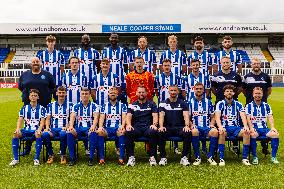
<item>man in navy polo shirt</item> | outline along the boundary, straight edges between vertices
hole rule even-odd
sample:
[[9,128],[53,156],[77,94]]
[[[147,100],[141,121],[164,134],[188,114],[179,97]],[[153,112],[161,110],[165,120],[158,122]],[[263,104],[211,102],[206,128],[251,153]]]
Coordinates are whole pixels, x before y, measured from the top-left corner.
[[136,93],[138,100],[134,101],[133,103],[129,105],[127,113],[125,139],[126,151],[129,157],[128,161],[127,166],[135,166],[134,147],[135,138],[136,139],[140,137],[145,136],[149,137],[150,149],[150,157],[149,161],[151,166],[155,166],[157,164],[155,158],[157,155],[158,131],[158,111],[157,107],[153,101],[147,100],[147,89],[143,86],[139,86]]
[[[268,74],[265,73],[261,71],[261,61],[257,58],[252,58],[252,62],[251,64],[252,68],[252,72],[249,73],[244,76],[243,85],[243,92],[246,98],[246,104],[248,104],[253,101],[253,89],[256,87],[261,87],[263,91],[263,95],[262,100],[263,102],[267,102],[267,99],[269,95],[270,95],[272,91],[272,87],[271,80]],[[262,149],[263,154],[267,154],[266,155],[270,153],[268,150],[268,146],[267,146],[265,141],[261,141]]]
[[229,84],[233,85],[236,89],[234,92],[235,93],[233,97],[234,101],[238,99],[238,96],[242,90],[242,81],[241,76],[236,73],[235,71],[231,71],[231,62],[230,58],[225,56],[221,60],[222,70],[213,76],[211,84],[212,87],[211,88],[213,93],[216,97],[216,101],[215,104],[220,101],[224,99],[224,95],[223,90],[224,86],[228,85]]
[[159,104],[159,142],[161,161],[160,159],[159,165],[165,166],[167,162],[165,149],[166,141],[166,137],[179,137],[183,138],[183,146],[182,157],[180,163],[185,166],[190,164],[187,157],[189,150],[190,139],[191,133],[191,129],[190,129],[192,125],[189,119],[189,111],[188,104],[184,101],[178,97],[178,88],[175,84],[169,87],[170,97],[165,100]]

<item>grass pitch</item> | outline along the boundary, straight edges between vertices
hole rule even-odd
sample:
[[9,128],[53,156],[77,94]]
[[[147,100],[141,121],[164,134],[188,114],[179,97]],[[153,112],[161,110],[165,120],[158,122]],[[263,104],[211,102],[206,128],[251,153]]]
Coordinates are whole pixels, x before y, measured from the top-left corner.
[[[275,120],[275,124],[280,134],[280,145],[278,155],[279,165],[272,165],[270,162],[270,156],[265,157],[261,153],[259,144],[258,153],[260,164],[257,166],[244,167],[241,163],[241,159],[229,152],[227,146],[225,154],[226,167],[209,166],[204,156],[200,166],[196,167],[183,167],[179,165],[180,156],[176,155],[168,148],[168,165],[164,167],[150,167],[148,163],[148,158],[146,154],[142,143],[136,145],[136,161],[137,163],[135,167],[118,166],[116,157],[114,151],[114,143],[107,143],[107,150],[106,165],[102,167],[98,165],[91,167],[87,166],[87,158],[84,154],[83,146],[80,142],[79,152],[80,156],[77,164],[73,167],[63,166],[59,164],[59,156],[56,157],[54,164],[48,165],[41,161],[40,167],[34,167],[33,162],[34,146],[31,155],[21,158],[20,164],[15,167],[8,166],[12,158],[11,141],[12,135],[15,129],[19,110],[22,105],[20,98],[20,92],[16,89],[0,89],[0,150],[0,188],[79,188],[252,188],[284,188],[284,183],[283,179],[284,171],[283,144],[284,128],[284,88],[274,88],[271,96],[269,102],[273,110]],[[54,144],[55,152],[59,152],[59,144]],[[244,97],[239,98],[244,104]]]

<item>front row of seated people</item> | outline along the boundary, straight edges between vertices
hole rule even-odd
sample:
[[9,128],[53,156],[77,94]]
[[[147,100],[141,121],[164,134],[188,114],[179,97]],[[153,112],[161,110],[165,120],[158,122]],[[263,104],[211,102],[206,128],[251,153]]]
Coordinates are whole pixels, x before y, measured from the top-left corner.
[[[209,138],[209,152],[206,157],[210,165],[217,165],[214,157],[217,150],[219,154],[219,166],[225,166],[224,154],[226,138],[233,139],[242,138],[243,142],[242,164],[251,165],[248,158],[250,150],[252,154],[252,164],[259,164],[256,151],[257,145],[256,141],[257,137],[266,137],[271,139],[272,156],[270,161],[275,164],[279,163],[276,157],[279,144],[279,135],[274,126],[272,111],[270,105],[262,101],[263,92],[260,87],[254,88],[253,93],[254,100],[244,108],[241,103],[233,99],[235,88],[231,85],[226,85],[223,90],[225,99],[217,103],[215,110],[210,100],[204,97],[204,87],[202,83],[196,83],[194,88],[195,94],[188,102],[178,98],[179,90],[177,86],[173,85],[169,87],[169,98],[159,103],[159,107],[152,101],[148,100],[146,88],[142,86],[138,87],[136,94],[138,99],[128,106],[118,101],[118,90],[114,87],[109,89],[109,101],[101,106],[89,100],[91,95],[89,88],[82,88],[80,95],[81,101],[75,105],[66,100],[66,89],[62,86],[57,89],[58,100],[49,104],[46,109],[38,104],[39,90],[31,89],[29,94],[30,104],[23,106],[20,111],[16,129],[12,142],[12,146],[14,158],[9,165],[13,166],[19,163],[18,149],[20,139],[25,137],[36,142],[35,147],[34,166],[40,165],[40,155],[43,142],[46,146],[48,157],[47,164],[53,163],[54,157],[51,140],[56,139],[60,141],[61,164],[67,164],[66,148],[69,152],[69,166],[76,164],[76,140],[89,141],[90,152],[88,165],[92,166],[94,162],[95,152],[97,148],[100,166],[105,164],[104,150],[105,140],[109,138],[116,140],[119,148],[118,164],[125,165],[125,151],[128,157],[127,166],[135,166],[134,145],[135,141],[141,137],[147,137],[150,144],[150,156],[149,161],[151,166],[159,165],[163,166],[167,164],[167,157],[165,147],[167,141],[174,137],[182,138],[183,147],[180,164],[186,166],[190,164],[188,157],[190,146],[192,142],[195,159],[192,165],[200,165],[201,161],[200,149],[200,141]],[[157,149],[159,145],[160,159],[157,164]],[[243,122],[243,127],[239,126],[239,120]],[[269,121],[270,129],[268,127],[267,120]],[[21,128],[24,121],[24,129]]]

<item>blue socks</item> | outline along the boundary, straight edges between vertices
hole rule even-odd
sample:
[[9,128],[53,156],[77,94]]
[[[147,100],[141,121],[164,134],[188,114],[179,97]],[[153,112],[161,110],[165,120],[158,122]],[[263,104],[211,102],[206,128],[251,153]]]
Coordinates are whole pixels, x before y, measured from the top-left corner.
[[36,145],[35,143],[36,153],[34,159],[38,159],[39,160],[40,155],[42,147],[42,138],[36,138]]
[[89,141],[90,145],[89,143],[90,149],[90,160],[94,161],[92,160],[94,160],[94,156],[95,150],[97,146],[97,138],[98,136],[96,132],[91,132],[89,135]]
[[210,141],[209,150],[208,158],[213,157],[214,157],[215,152],[218,142],[218,137],[210,137]]
[[15,160],[19,160],[18,154],[19,142],[19,138],[13,138],[12,141],[12,145],[13,155]]
[[125,153],[125,136],[123,135],[118,137],[119,141],[119,147],[120,155],[119,159],[124,159]]
[[257,147],[257,145],[256,138],[251,138],[250,141],[250,146],[252,154],[253,157],[257,157],[256,151]]
[[218,144],[219,154],[220,159],[224,159],[224,156],[225,144]]
[[66,131],[61,131],[60,134],[60,147],[61,155],[66,155],[67,141],[67,135]]
[[71,161],[75,161],[75,149],[76,145],[75,140],[75,136],[71,133],[67,133],[67,144],[69,152],[70,158]]
[[200,147],[199,136],[192,136],[192,143],[195,156],[195,158],[200,158]]
[[98,145],[99,157],[100,159],[104,159],[104,142],[105,144],[104,137],[102,136],[98,136]]
[[250,145],[243,145],[243,152],[242,157],[243,159],[247,159],[248,157],[249,149]]
[[271,141],[271,145],[272,151],[271,155],[272,157],[276,157],[277,152],[278,150],[279,142],[279,138],[272,138]]
[[52,145],[50,135],[48,132],[43,132],[42,136],[42,140],[45,142],[47,150],[48,155],[53,155]]

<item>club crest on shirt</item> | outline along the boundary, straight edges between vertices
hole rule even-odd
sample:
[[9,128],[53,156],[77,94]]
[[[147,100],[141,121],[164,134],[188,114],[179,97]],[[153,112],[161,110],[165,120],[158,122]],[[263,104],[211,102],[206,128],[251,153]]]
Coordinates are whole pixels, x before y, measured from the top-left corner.
[[43,80],[47,78],[43,75],[41,75],[41,79]]

